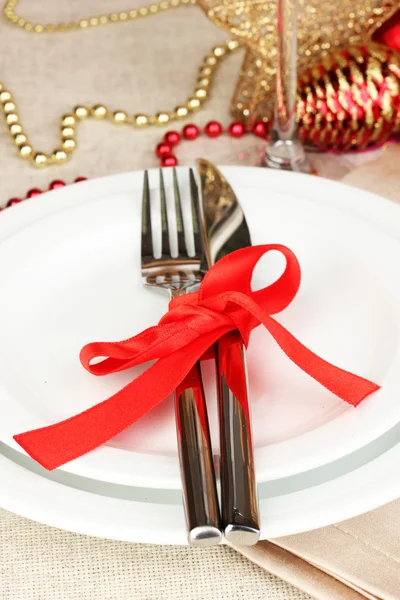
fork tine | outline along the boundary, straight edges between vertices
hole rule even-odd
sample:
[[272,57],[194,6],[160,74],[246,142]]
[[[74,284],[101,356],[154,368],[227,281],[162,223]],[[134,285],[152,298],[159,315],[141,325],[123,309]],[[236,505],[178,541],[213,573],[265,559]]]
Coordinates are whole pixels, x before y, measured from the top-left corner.
[[142,257],[149,256],[153,255],[153,248],[152,233],[151,218],[150,195],[148,172],[146,170],[144,173],[143,189],[142,204],[142,220],[141,243],[141,249]]
[[178,245],[178,256],[188,255],[185,240],[181,200],[176,170],[174,167],[173,172],[173,178],[174,198],[175,202],[176,222]]
[[168,220],[166,203],[166,199],[165,186],[162,169],[161,168],[159,172],[160,178],[160,197],[161,219],[161,237],[162,241],[161,254],[164,256],[171,256],[169,237]]
[[195,178],[193,170],[191,167],[189,171],[190,187],[191,207],[191,211],[193,226],[194,242],[195,254],[203,254],[203,247],[201,231],[200,224],[202,218],[200,204],[198,187]]

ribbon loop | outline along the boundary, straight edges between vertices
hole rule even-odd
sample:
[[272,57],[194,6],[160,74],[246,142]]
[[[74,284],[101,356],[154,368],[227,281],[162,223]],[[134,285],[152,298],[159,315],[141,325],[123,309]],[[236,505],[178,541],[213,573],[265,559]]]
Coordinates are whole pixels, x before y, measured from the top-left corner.
[[[113,438],[159,404],[181,384],[199,359],[211,357],[214,343],[223,337],[228,357],[230,344],[237,343],[239,333],[247,346],[252,329],[261,324],[266,328],[289,358],[303,370],[340,398],[355,406],[371,393],[379,389],[378,385],[332,365],[309,350],[271,316],[282,311],[292,302],[300,286],[301,273],[297,258],[291,250],[284,246],[276,244],[250,247],[233,252],[222,259],[206,274],[198,292],[177,298],[170,302],[169,309],[158,324],[131,338],[118,342],[96,342],[85,345],[80,354],[81,363],[93,375],[104,375],[120,371],[150,361],[156,361],[147,370],[110,398],[75,416],[50,426],[16,435],[14,438],[29,455],[47,469],[53,469],[88,452]],[[270,251],[278,251],[286,258],[286,265],[282,275],[272,284],[260,290],[252,291],[251,282],[254,269],[260,258]],[[238,381],[233,359],[222,361],[227,383],[240,394],[243,387]]]

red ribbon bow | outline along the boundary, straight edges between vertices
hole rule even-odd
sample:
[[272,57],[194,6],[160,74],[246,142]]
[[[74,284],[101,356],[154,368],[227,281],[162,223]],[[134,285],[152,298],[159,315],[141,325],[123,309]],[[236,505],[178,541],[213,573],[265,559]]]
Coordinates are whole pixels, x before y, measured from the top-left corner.
[[[158,324],[127,340],[116,342],[96,342],[85,345],[80,354],[82,365],[94,375],[104,375],[124,370],[148,361],[157,360],[146,371],[110,398],[77,415],[53,425],[17,435],[14,438],[32,458],[48,469],[53,469],[90,451],[111,439],[158,405],[182,383],[198,359],[205,357],[216,341],[225,336],[237,338],[238,332],[247,346],[252,329],[262,323],[289,358],[303,370],[344,401],[356,406],[367,396],[380,388],[376,384],[332,365],[309,350],[271,316],[282,311],[291,303],[299,288],[301,275],[298,260],[291,250],[281,245],[261,245],[238,250],[221,259],[206,275],[198,291],[171,301],[168,311]],[[272,250],[281,252],[286,259],[286,267],[279,279],[267,287],[257,291],[251,291],[251,280],[254,268],[261,257]],[[230,387],[235,392],[235,371],[229,368],[229,361],[225,361],[224,373]],[[101,362],[90,364],[97,357],[107,357]]]

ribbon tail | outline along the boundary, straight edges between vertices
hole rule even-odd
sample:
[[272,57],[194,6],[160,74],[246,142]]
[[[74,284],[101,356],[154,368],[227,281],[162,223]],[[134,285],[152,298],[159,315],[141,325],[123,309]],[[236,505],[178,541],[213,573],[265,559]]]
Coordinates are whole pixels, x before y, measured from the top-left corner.
[[91,451],[110,440],[154,408],[174,391],[200,357],[226,331],[226,327],[222,332],[218,330],[206,334],[171,354],[160,359],[132,382],[106,400],[72,417],[52,425],[15,435],[14,439],[32,458],[48,470],[52,470]]
[[[335,366],[321,358],[305,346],[284,327],[267,313],[255,302],[251,299],[237,294],[230,294],[229,300],[244,308],[256,318],[258,322],[263,324],[290,360],[327,389],[343,400],[356,407],[365,397],[380,389],[380,386],[364,378]],[[237,318],[234,312],[230,312],[231,317],[245,340],[246,330],[241,331],[241,322]]]
[[306,347],[294,336],[272,317],[264,315],[262,322],[274,338],[283,351],[293,362],[327,389],[343,400],[352,405],[356,406],[365,398],[372,393],[380,389],[380,386],[364,378],[335,366],[320,357]]

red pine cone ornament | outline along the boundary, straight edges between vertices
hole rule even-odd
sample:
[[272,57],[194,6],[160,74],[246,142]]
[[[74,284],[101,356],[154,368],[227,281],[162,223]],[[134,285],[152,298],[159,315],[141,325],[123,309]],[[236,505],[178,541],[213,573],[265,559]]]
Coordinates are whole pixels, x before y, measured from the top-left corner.
[[327,56],[320,65],[312,67],[300,75],[297,90],[297,118],[299,126],[299,134],[304,143],[315,146],[322,150],[342,151],[359,150],[384,143],[387,139],[400,133],[400,54],[381,44],[371,43],[367,45],[350,47]]

